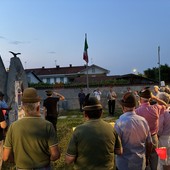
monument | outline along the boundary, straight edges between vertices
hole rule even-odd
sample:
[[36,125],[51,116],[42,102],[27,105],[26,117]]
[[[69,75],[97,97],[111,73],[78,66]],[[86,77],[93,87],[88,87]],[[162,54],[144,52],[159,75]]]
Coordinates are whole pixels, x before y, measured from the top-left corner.
[[0,91],[4,93],[5,91],[6,93],[6,89],[7,77],[7,73],[3,62],[1,56],[0,57],[0,81],[1,79],[0,87]]
[[19,57],[16,56],[22,53],[15,53],[10,51],[13,55],[13,56],[10,60],[10,64],[9,69],[10,70],[6,71],[1,58],[0,59],[0,77],[2,84],[1,82],[0,88],[5,95],[6,96],[5,98],[8,104],[8,106],[11,106],[12,108],[12,109],[9,113],[9,119],[11,119],[10,122],[11,123],[17,119],[18,119],[18,109],[20,108],[21,104],[21,98],[23,90],[28,87],[28,84],[26,74],[22,64]]

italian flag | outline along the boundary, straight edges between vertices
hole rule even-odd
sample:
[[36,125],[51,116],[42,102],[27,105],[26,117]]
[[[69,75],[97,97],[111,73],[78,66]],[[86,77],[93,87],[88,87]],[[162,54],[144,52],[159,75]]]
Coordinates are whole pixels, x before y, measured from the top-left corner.
[[84,49],[83,58],[86,62],[87,64],[88,62],[88,52],[87,51],[88,47],[87,40],[87,35],[85,33],[85,40]]

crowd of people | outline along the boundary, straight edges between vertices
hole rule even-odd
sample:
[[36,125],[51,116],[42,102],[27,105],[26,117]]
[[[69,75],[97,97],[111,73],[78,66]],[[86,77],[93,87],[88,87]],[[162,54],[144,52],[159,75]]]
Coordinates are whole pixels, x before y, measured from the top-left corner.
[[[170,170],[170,164],[170,109],[169,104],[170,98],[170,94],[166,91],[158,87],[154,86],[154,91],[147,87],[134,92],[130,89],[125,92],[120,100],[117,99],[117,95],[111,86],[107,94],[108,106],[109,115],[114,116],[115,112],[115,103],[118,102],[122,109],[122,114],[115,122],[114,127],[109,123],[105,121],[101,118],[103,113],[103,107],[100,100],[102,92],[98,89],[90,96],[90,94],[85,95],[82,89],[78,95],[80,107],[80,110],[83,114],[85,119],[84,123],[76,127],[68,144],[65,159],[65,163],[68,165],[73,165],[74,169],[101,170],[110,170],[115,167],[119,170]],[[46,91],[47,98],[43,102],[45,116],[43,119],[40,112],[40,101],[42,100],[34,88],[26,88],[23,93],[22,98],[22,109],[24,110],[25,116],[21,119],[14,122],[9,126],[4,141],[4,130],[7,126],[3,110],[7,110],[11,108],[0,106],[0,170],[2,166],[2,160],[5,161],[13,159],[16,165],[17,170],[28,170],[32,169],[37,170],[51,170],[50,162],[58,160],[60,157],[60,152],[58,144],[57,131],[57,116],[58,118],[57,104],[60,100],[64,100],[65,96],[53,91]],[[165,159],[160,159],[156,149],[165,147],[167,154]]]

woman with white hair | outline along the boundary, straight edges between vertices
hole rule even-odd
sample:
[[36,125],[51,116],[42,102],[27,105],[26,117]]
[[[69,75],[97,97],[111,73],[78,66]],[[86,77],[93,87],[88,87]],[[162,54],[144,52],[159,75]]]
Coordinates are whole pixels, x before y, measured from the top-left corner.
[[[160,160],[159,158],[158,165],[158,169],[161,170],[170,170],[170,122],[169,124],[170,120],[170,105],[168,105],[168,107],[167,109],[162,111],[162,114],[160,114],[159,121],[159,129],[158,133],[159,139],[159,147],[166,147],[167,149],[167,160]],[[162,100],[168,104],[169,104],[170,98],[170,96],[169,94],[164,92],[160,92],[158,95],[158,98]]]

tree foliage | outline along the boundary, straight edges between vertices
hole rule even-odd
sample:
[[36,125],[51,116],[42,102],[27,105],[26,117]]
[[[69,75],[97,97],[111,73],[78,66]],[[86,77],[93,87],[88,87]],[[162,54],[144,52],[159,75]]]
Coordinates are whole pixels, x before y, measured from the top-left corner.
[[[161,81],[170,82],[170,66],[169,68],[168,64],[164,64],[166,65],[160,65],[160,75]],[[150,68],[144,71],[144,76],[147,76],[145,77],[150,78],[154,80],[159,81],[159,68],[155,67],[151,68],[153,69]]]

